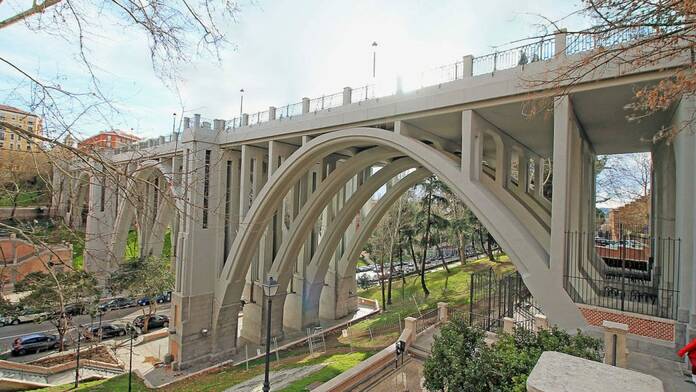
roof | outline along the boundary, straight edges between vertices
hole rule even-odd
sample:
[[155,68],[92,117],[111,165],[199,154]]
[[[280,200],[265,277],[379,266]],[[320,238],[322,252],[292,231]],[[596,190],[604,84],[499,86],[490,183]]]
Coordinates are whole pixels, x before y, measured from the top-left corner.
[[113,130],[102,131],[83,140],[80,143],[88,142],[95,138],[99,136],[106,135],[118,136],[118,137],[131,140],[132,141],[136,141],[141,139],[140,137],[117,129],[111,129]]
[[19,114],[31,116],[38,117],[38,116],[32,113],[13,107],[8,105],[0,104],[0,110],[4,111],[13,112]]

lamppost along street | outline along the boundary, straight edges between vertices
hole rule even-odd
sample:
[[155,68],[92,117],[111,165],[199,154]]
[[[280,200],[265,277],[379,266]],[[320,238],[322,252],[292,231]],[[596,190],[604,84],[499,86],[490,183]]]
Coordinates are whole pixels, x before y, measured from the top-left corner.
[[133,337],[135,329],[133,325],[131,323],[127,323],[126,327],[129,332],[130,336],[130,343],[129,364],[128,389],[129,392],[131,392],[132,388],[132,367],[133,345]]
[[78,336],[77,338],[76,359],[75,381],[75,388],[79,388],[79,380],[80,358],[80,347],[82,331],[83,326],[80,324],[77,328],[77,332]]
[[240,122],[243,112],[243,104],[244,92],[244,88],[240,89],[241,96],[240,97]]
[[372,45],[371,45],[373,48],[373,61],[372,74],[373,80],[376,76],[376,48],[378,45],[376,41],[373,41]]
[[263,286],[265,296],[268,298],[267,307],[267,317],[266,340],[265,369],[265,374],[263,388],[263,392],[269,392],[270,390],[269,374],[270,358],[271,327],[271,314],[272,298],[276,293],[278,289],[278,282],[271,276],[269,276],[267,282]]

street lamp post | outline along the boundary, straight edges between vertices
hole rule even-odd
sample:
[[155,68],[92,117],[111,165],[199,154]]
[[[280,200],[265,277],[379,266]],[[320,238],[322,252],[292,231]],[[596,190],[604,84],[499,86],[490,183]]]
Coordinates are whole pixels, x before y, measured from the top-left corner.
[[270,358],[271,327],[271,314],[272,298],[276,293],[278,289],[278,282],[271,276],[269,276],[267,282],[263,286],[265,296],[268,298],[267,309],[266,343],[265,364],[265,372],[263,388],[263,392],[269,392],[270,390],[269,374]]
[[373,48],[373,61],[372,74],[373,80],[376,76],[376,49],[378,45],[376,41],[373,41],[372,45],[371,45]]
[[129,323],[126,325],[130,335],[130,341],[129,366],[128,387],[128,391],[131,392],[132,388],[132,367],[133,345],[133,333],[135,329],[134,326]]
[[80,358],[80,353],[81,333],[82,325],[78,325],[77,331],[78,335],[77,341],[76,356],[76,361],[75,382],[75,388],[79,388],[79,380]]
[[244,88],[240,89],[241,96],[240,97],[240,111],[239,116],[240,114],[240,121],[243,113],[243,104],[244,92]]

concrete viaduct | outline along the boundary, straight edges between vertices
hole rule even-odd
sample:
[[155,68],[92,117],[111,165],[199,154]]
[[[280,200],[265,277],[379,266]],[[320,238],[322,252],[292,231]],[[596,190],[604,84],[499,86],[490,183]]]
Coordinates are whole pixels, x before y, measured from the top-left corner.
[[[651,152],[655,163],[651,230],[660,235],[682,238],[679,281],[667,282],[680,289],[676,297],[668,300],[678,302],[677,339],[685,340],[696,328],[696,269],[692,268],[696,245],[694,195],[696,139],[687,121],[694,113],[694,98],[685,98],[671,108],[638,122],[628,122],[624,109],[637,89],[670,77],[670,68],[689,60],[688,53],[658,66],[630,70],[616,63],[594,71],[560,94],[558,89],[523,82],[554,72],[584,55],[571,41],[585,38],[558,33],[553,40],[483,57],[466,56],[459,62],[439,69],[432,83],[412,92],[397,87],[393,94],[373,98],[370,88],[350,89],[336,94],[230,120],[205,120],[198,115],[184,120],[183,132],[121,148],[105,155],[111,164],[128,172],[128,177],[101,176],[81,162],[54,173],[54,212],[78,227],[87,204],[85,268],[104,275],[122,261],[129,228],[137,227],[140,255],[161,255],[166,229],[171,231],[176,284],[173,297],[170,351],[179,367],[227,358],[236,351],[239,338],[262,342],[266,303],[261,285],[269,275],[279,279],[280,289],[273,308],[272,335],[316,325],[319,319],[338,319],[357,309],[355,262],[368,237],[386,211],[404,192],[428,176],[436,175],[468,206],[496,238],[553,324],[570,329],[587,326],[575,302],[580,302],[577,288],[564,286],[564,263],[570,251],[565,232],[594,229],[594,160],[597,154]],[[650,141],[657,131],[684,124],[689,128],[669,143]],[[542,108],[541,113],[528,117],[529,107]],[[376,193],[381,195],[376,203],[368,203]],[[242,328],[237,324],[243,307]]]

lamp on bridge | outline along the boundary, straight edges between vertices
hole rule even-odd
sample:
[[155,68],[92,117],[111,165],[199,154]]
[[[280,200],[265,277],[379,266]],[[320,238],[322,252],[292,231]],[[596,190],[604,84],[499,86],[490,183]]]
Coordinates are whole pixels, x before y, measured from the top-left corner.
[[263,388],[263,392],[269,392],[270,390],[269,374],[270,358],[271,323],[271,315],[272,297],[276,295],[278,288],[278,283],[272,276],[268,276],[267,281],[263,285],[264,294],[268,300],[267,309],[267,317],[266,340],[265,369],[265,374]]

